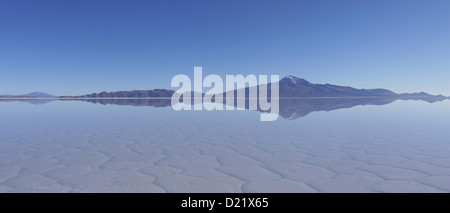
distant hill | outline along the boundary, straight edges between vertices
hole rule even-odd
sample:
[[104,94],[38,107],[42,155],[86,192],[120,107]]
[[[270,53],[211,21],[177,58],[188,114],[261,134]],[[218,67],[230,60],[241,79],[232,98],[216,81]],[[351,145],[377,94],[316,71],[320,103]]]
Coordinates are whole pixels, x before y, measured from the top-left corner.
[[20,96],[26,97],[30,97],[45,98],[55,98],[56,96],[46,93],[39,91],[37,92],[30,93],[28,94],[22,95]]
[[39,92],[28,93],[30,94],[16,95],[0,95],[0,98],[56,98],[58,97],[47,93],[46,93],[38,91]]

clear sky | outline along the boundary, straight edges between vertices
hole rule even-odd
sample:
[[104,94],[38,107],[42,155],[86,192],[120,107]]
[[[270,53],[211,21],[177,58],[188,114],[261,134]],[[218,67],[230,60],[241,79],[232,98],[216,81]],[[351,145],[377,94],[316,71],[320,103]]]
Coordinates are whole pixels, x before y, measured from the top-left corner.
[[450,1],[446,0],[342,0],[278,1],[248,0],[162,1],[66,0],[1,0],[0,5],[0,94],[22,94],[34,91],[42,91],[57,95],[77,95],[105,91],[164,88],[170,89],[171,78],[177,74],[193,75],[193,66],[203,66],[203,74],[265,74],[294,75],[316,83],[328,83],[351,86],[358,88],[386,88],[398,92],[426,91],[435,94],[450,95]]

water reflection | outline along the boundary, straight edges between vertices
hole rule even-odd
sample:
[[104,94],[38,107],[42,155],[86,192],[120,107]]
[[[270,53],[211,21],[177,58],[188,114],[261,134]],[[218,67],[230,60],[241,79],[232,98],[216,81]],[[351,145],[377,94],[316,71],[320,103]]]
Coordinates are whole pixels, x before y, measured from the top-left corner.
[[[432,103],[444,100],[446,100],[438,97],[417,97],[413,98],[285,98],[279,100],[279,115],[284,118],[290,120],[304,117],[313,112],[322,111],[329,111],[349,108],[357,106],[374,105],[386,105],[398,100],[418,100]],[[109,105],[136,106],[167,107],[171,107],[171,102],[170,98],[102,98],[100,99],[87,98],[83,99],[4,99],[0,101],[18,101],[25,102],[37,105],[45,104],[54,101],[82,101],[96,104]],[[248,98],[245,105],[248,110]],[[258,111],[264,112],[264,111],[258,108]],[[237,101],[234,101],[234,105],[236,106]]]

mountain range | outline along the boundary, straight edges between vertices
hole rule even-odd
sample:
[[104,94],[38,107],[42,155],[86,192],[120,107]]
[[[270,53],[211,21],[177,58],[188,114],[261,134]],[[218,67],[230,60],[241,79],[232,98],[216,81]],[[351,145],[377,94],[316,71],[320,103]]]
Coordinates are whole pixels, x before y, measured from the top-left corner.
[[[304,79],[293,76],[287,76],[279,81],[279,98],[309,98],[313,97],[328,98],[358,98],[377,97],[403,99],[409,100],[423,98],[438,100],[444,100],[450,98],[440,95],[431,95],[425,92],[413,93],[406,93],[398,94],[386,89],[358,89],[347,86],[341,86],[329,84],[314,84]],[[61,96],[57,97],[52,95],[41,92],[36,92],[24,95],[17,96],[5,95],[0,97],[3,98],[50,98],[73,99],[85,99],[108,98],[170,98],[175,91],[166,89],[154,89],[152,90],[137,90],[129,91],[107,92],[95,93],[77,96]],[[247,98],[250,89],[249,87],[235,90],[235,94],[240,90],[244,90]],[[271,92],[270,88],[272,84],[268,84],[268,92],[269,98]]]
[[[437,100],[444,100],[449,98],[441,95],[431,95],[427,93],[423,92],[417,93],[403,93],[399,94],[386,89],[357,89],[352,87],[346,86],[341,86],[329,84],[314,84],[304,79],[293,76],[287,76],[279,81],[279,98],[311,98],[315,97],[326,98],[358,98],[377,97],[390,98],[407,99],[424,98],[422,97],[430,98],[434,98]],[[245,90],[246,97],[248,97],[249,90],[248,86]],[[270,90],[271,84],[268,84],[269,91],[267,92],[269,97],[271,92]],[[260,86],[255,86],[258,88]],[[235,93],[236,96],[236,90]]]
[[[350,87],[340,86],[328,84],[314,84],[302,79],[292,76],[288,76],[280,80],[279,85],[280,98],[279,103],[279,115],[284,118],[290,120],[300,118],[305,116],[312,112],[319,111],[330,111],[362,105],[383,105],[391,103],[397,100],[420,100],[432,103],[449,98],[441,95],[436,96],[423,92],[398,94],[386,89],[357,89]],[[174,90],[158,89],[152,90],[142,90],[111,92],[104,92],[78,96],[63,96],[57,97],[42,92],[38,92],[17,96],[0,96],[0,101],[22,101],[37,105],[46,103],[57,100],[76,100],[105,105],[111,104],[116,105],[147,106],[156,107],[171,107],[171,98],[174,92]],[[248,95],[250,88],[243,88],[244,92]],[[246,107],[248,110],[248,100],[246,100]],[[270,83],[268,92],[270,97]],[[257,108],[258,111],[265,112]],[[238,89],[233,92],[237,93]]]

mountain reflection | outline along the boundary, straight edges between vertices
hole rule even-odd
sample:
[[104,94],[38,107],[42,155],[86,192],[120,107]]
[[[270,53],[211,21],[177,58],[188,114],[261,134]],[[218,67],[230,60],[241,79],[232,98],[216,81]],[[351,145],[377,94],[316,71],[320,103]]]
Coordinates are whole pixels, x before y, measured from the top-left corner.
[[[372,105],[386,105],[398,100],[422,100],[431,103],[444,100],[437,98],[426,97],[422,98],[416,98],[412,99],[400,98],[295,98],[279,99],[279,115],[284,118],[290,120],[304,117],[313,112],[324,111],[329,111],[349,108],[357,106]],[[19,101],[39,105],[59,100],[64,101],[82,101],[97,104],[107,105],[138,106],[165,107],[171,107],[171,100],[167,98],[158,99],[146,98],[127,98],[123,99],[115,98],[103,98],[101,99],[22,99],[10,100],[0,99],[0,101]],[[246,105],[248,110],[248,102],[247,100]],[[260,110],[259,111],[264,112]]]
[[392,103],[397,99],[389,99],[367,98],[307,98],[303,99],[280,99],[280,110],[279,115],[284,118],[290,120],[299,118],[304,117],[313,112],[324,111],[329,111],[349,108],[361,105],[386,105]]

